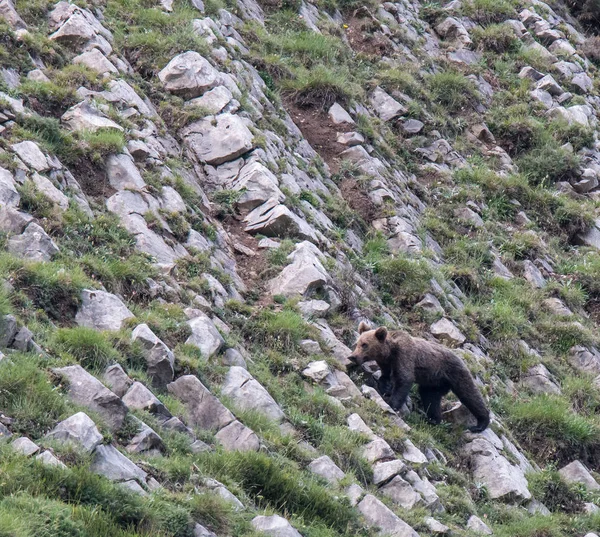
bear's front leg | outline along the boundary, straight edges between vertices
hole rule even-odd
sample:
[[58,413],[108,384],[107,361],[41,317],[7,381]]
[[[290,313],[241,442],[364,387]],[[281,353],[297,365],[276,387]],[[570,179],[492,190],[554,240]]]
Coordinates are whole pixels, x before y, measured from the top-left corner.
[[391,395],[390,402],[390,406],[396,411],[400,411],[406,402],[409,393],[412,386],[413,382],[412,380],[404,380],[400,381],[396,381]]

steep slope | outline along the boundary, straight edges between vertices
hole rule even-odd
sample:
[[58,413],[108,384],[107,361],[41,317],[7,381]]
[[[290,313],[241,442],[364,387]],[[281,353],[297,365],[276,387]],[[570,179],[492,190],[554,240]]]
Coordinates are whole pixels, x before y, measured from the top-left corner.
[[[0,536],[277,536],[422,535],[591,536],[600,531],[600,353],[597,349],[600,293],[600,223],[596,208],[600,182],[598,37],[587,36],[599,14],[592,2],[571,6],[524,1],[456,0],[448,4],[336,1],[311,3],[201,0],[92,0],[86,1],[0,0],[0,232],[0,315]],[[442,425],[435,427],[423,418],[416,393],[402,416],[393,411],[373,387],[378,372],[372,363],[359,372],[347,362],[361,319],[445,343],[465,359],[494,413],[491,427],[479,435],[464,432],[472,417],[449,396]]]

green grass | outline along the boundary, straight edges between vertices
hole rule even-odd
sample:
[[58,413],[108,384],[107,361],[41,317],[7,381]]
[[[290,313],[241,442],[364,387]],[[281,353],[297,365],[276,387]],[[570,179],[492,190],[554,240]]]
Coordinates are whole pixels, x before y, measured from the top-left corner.
[[100,372],[113,362],[117,361],[119,357],[118,353],[104,334],[93,329],[85,327],[75,327],[73,328],[62,328],[57,331],[55,335],[55,343],[59,351],[67,353],[76,359],[78,363],[87,369],[92,369]]
[[508,0],[471,0],[463,5],[462,11],[465,15],[484,25],[488,25],[494,23],[499,23],[516,16],[515,3]]
[[249,320],[245,325],[243,329],[245,338],[255,345],[265,348],[283,351],[290,351],[296,348],[300,340],[309,338],[313,333],[314,330],[309,327],[302,317],[298,313],[291,309],[286,308],[278,312],[267,310],[262,310],[256,317]]
[[439,104],[451,111],[456,112],[465,108],[477,99],[477,91],[472,81],[462,74],[454,71],[444,71],[430,76],[425,80],[431,94],[431,98],[434,102]]
[[518,50],[521,46],[521,42],[516,36],[514,30],[509,26],[501,24],[493,24],[483,28],[475,28],[473,32],[473,40],[476,46],[481,47],[483,50],[499,54]]
[[48,376],[42,368],[43,364],[42,360],[33,356],[24,354],[13,354],[10,360],[6,359],[0,362],[0,410],[15,420],[12,426],[13,432],[37,438],[45,434],[66,411],[68,407],[63,396],[54,388]]
[[392,300],[401,302],[402,303],[413,302],[420,298],[431,286],[431,280],[434,276],[433,270],[425,260],[421,259],[415,259],[402,255],[385,258],[378,263],[375,270],[376,276],[384,292],[388,293]]

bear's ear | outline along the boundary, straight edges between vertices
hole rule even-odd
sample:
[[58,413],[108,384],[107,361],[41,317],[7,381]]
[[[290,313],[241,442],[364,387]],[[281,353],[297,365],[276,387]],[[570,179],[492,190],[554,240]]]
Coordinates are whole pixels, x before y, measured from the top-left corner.
[[359,334],[363,334],[362,333],[367,331],[371,329],[369,327],[364,321],[361,321],[359,325],[358,330]]
[[375,331],[375,335],[379,342],[383,343],[386,339],[388,332],[386,327],[380,327]]

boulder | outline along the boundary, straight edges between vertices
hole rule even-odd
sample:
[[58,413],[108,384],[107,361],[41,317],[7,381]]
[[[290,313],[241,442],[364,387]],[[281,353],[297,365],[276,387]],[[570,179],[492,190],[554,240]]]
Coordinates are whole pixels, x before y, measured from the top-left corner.
[[217,353],[222,348],[225,343],[223,338],[215,326],[212,320],[204,313],[197,311],[198,315],[190,320],[188,324],[191,330],[191,334],[185,343],[191,345],[196,346],[200,351],[203,357],[209,358]]
[[195,98],[187,102],[186,105],[199,107],[206,111],[209,114],[215,115],[220,113],[227,107],[227,112],[233,112],[239,107],[239,102],[236,107],[228,106],[234,98],[232,93],[226,86],[218,86],[206,92],[200,97]]
[[20,437],[13,440],[11,444],[12,449],[23,455],[28,457],[36,453],[40,450],[39,446],[26,437]]
[[331,308],[330,304],[323,300],[306,300],[298,303],[297,305],[299,310],[303,317],[310,319],[310,318],[314,318],[325,317],[327,313]]
[[228,397],[242,410],[252,410],[262,414],[275,421],[280,421],[284,419],[284,413],[276,402],[262,385],[244,368],[237,366],[233,366],[229,370],[224,380],[221,390],[222,395]]
[[132,158],[126,154],[120,154],[116,155],[110,155],[106,160],[106,173],[110,184],[116,191],[124,190],[135,191],[144,189],[146,184]]
[[269,291],[272,296],[279,295],[290,296],[299,295],[303,296],[323,288],[330,280],[330,276],[321,261],[325,258],[318,248],[307,240],[297,245],[294,251],[286,257],[291,263],[285,266],[279,275],[273,279],[268,284]]
[[443,318],[431,325],[430,330],[432,334],[438,339],[448,344],[455,345],[460,345],[466,341],[466,338],[454,324],[453,322],[446,318]]
[[238,366],[247,369],[247,365],[245,360],[243,356],[240,352],[233,348],[228,348],[223,354],[222,358],[222,362],[226,365],[231,366]]
[[215,436],[216,440],[222,445],[225,450],[230,451],[258,451],[260,447],[260,442],[256,434],[250,429],[238,421],[235,420],[218,432]]
[[257,531],[265,533],[273,537],[302,537],[300,533],[295,529],[291,525],[286,519],[278,515],[272,515],[270,516],[257,516],[251,521],[252,525]]
[[546,367],[541,363],[531,367],[522,375],[521,384],[528,388],[532,393],[537,394],[547,393],[558,394],[562,393],[560,387]]
[[409,439],[405,439],[404,444],[405,448],[402,454],[402,458],[407,461],[415,465],[420,465],[427,464],[428,460],[421,450],[419,450]]
[[61,422],[44,437],[47,439],[63,443],[71,443],[83,448],[86,452],[90,453],[103,441],[103,437],[98,430],[94,422],[83,412],[79,412],[66,419]]
[[415,505],[421,501],[421,497],[408,482],[398,475],[396,475],[390,482],[380,487],[379,491],[393,502],[405,509],[412,509]]
[[486,535],[492,535],[492,531],[478,516],[472,515],[467,522],[466,528],[477,534]]
[[43,229],[36,222],[30,222],[27,226],[22,234],[10,237],[7,242],[7,250],[15,256],[34,261],[48,261],[59,252],[59,248]]
[[232,189],[236,191],[241,191],[242,193],[236,204],[241,211],[251,211],[271,198],[276,199],[281,202],[285,200],[285,196],[278,187],[279,183],[276,176],[265,166],[261,162],[254,161],[242,167],[237,177],[232,184]]
[[121,426],[127,414],[127,408],[121,399],[103,385],[94,377],[79,365],[74,365],[61,368],[56,368],[52,370],[56,375],[63,378],[68,384],[67,394],[70,399],[76,403],[99,413],[112,430],[118,430]]
[[386,460],[395,459],[395,453],[386,441],[381,438],[376,438],[362,447],[362,456],[371,463],[373,463]]
[[158,338],[146,324],[140,324],[132,331],[132,341],[137,341],[141,346],[143,355],[146,361],[148,374],[152,380],[153,385],[159,387],[164,387],[173,380],[174,372],[174,354],[166,345],[163,341]]
[[43,464],[50,466],[54,466],[63,469],[67,469],[67,466],[54,456],[50,451],[46,450],[34,457]]
[[202,487],[206,489],[230,503],[233,507],[235,511],[239,511],[244,509],[244,506],[237,497],[226,488],[223,484],[218,481],[214,479],[208,478],[202,479]]
[[29,167],[35,171],[40,172],[44,172],[50,168],[48,160],[37,144],[32,141],[24,141],[12,145],[11,147],[22,161]]
[[170,393],[185,404],[189,419],[189,423],[194,426],[207,430],[218,431],[231,423],[235,420],[235,416],[214,396],[209,391],[200,381],[198,378],[192,375],[183,375],[166,387]]
[[[373,465],[373,483],[379,486],[387,482],[396,476],[401,474],[406,468],[406,465],[401,460],[395,459],[395,460],[384,462],[380,462]],[[351,430],[352,426],[350,426]]]
[[0,18],[3,18],[10,26],[14,30],[22,30],[26,28],[26,24],[25,23],[18,13],[15,8],[12,0],[0,0]]
[[100,129],[113,129],[119,131],[125,130],[118,124],[109,118],[94,106],[88,102],[84,101],[70,108],[62,115],[61,120],[70,130],[81,132],[94,132]]
[[162,438],[150,427],[141,421],[136,419],[140,427],[140,431],[131,439],[126,447],[126,451],[129,453],[143,453],[160,454],[165,448]]
[[337,103],[335,103],[329,108],[328,113],[329,118],[334,125],[354,125],[355,123],[350,115],[342,106]]
[[324,479],[333,485],[336,485],[339,481],[345,477],[345,473],[337,466],[329,456],[324,455],[311,462],[308,466],[308,470]]
[[[16,188],[16,184],[12,174],[7,170],[0,167],[0,203],[2,206],[2,210],[18,206],[20,201],[20,196]],[[11,228],[10,231],[14,231]],[[22,227],[19,232],[23,229]]]
[[291,211],[288,207],[279,203],[276,198],[271,198],[264,203],[253,210],[243,219],[246,224],[245,231],[249,233],[255,234],[259,233],[269,237],[279,237],[284,238],[291,237],[314,242],[318,242],[318,238],[313,228],[304,220]]
[[370,103],[378,116],[385,122],[390,121],[407,112],[407,109],[384,91],[384,90],[377,86],[370,95]]
[[98,330],[105,330],[116,331],[121,329],[125,321],[135,316],[116,295],[104,291],[87,289],[82,291],[81,296],[81,304],[75,318],[76,323],[80,326],[84,326]]
[[105,370],[103,378],[106,385],[119,397],[123,397],[133,383],[133,381],[125,372],[119,364],[115,364],[110,366]]
[[145,484],[147,473],[137,466],[124,455],[111,445],[99,445],[94,452],[94,458],[90,468],[91,471],[107,478],[112,481],[122,482],[131,480],[135,480],[140,484]]
[[523,263],[523,276],[533,287],[537,288],[541,288],[545,287],[547,283],[540,270],[529,260],[525,260]]
[[559,473],[566,482],[570,484],[582,484],[589,490],[595,491],[600,489],[600,486],[584,465],[580,461],[575,460],[559,470]]
[[123,403],[131,410],[142,410],[168,418],[172,417],[170,413],[159,399],[145,386],[141,382],[135,381],[131,386],[127,392],[122,398]]
[[402,520],[373,495],[367,494],[357,506],[359,511],[364,517],[367,526],[379,529],[379,534],[391,537],[419,537],[414,529]]
[[219,72],[203,57],[198,53],[194,51],[188,51],[174,57],[158,74],[160,80],[166,90],[187,99],[191,99],[199,96],[209,89],[218,84]]
[[453,17],[448,17],[435,27],[435,31],[442,37],[449,40],[457,41],[460,45],[465,46],[470,45],[472,41],[466,28],[459,20]]
[[68,209],[69,203],[69,199],[57,188],[54,185],[49,179],[36,172],[32,174],[31,179],[35,186],[35,189],[52,202],[64,210]]
[[205,118],[191,124],[182,131],[188,145],[202,162],[212,165],[218,165],[235,159],[248,152],[254,148],[254,138],[245,121],[240,116],[229,114],[222,114]]
[[81,64],[100,74],[110,73],[114,74],[118,74],[118,70],[111,61],[109,61],[103,53],[98,48],[92,48],[92,49],[81,54],[73,58],[72,62],[75,64]]
[[450,528],[432,517],[425,518],[425,523],[431,532],[435,534],[446,534],[450,532]]

